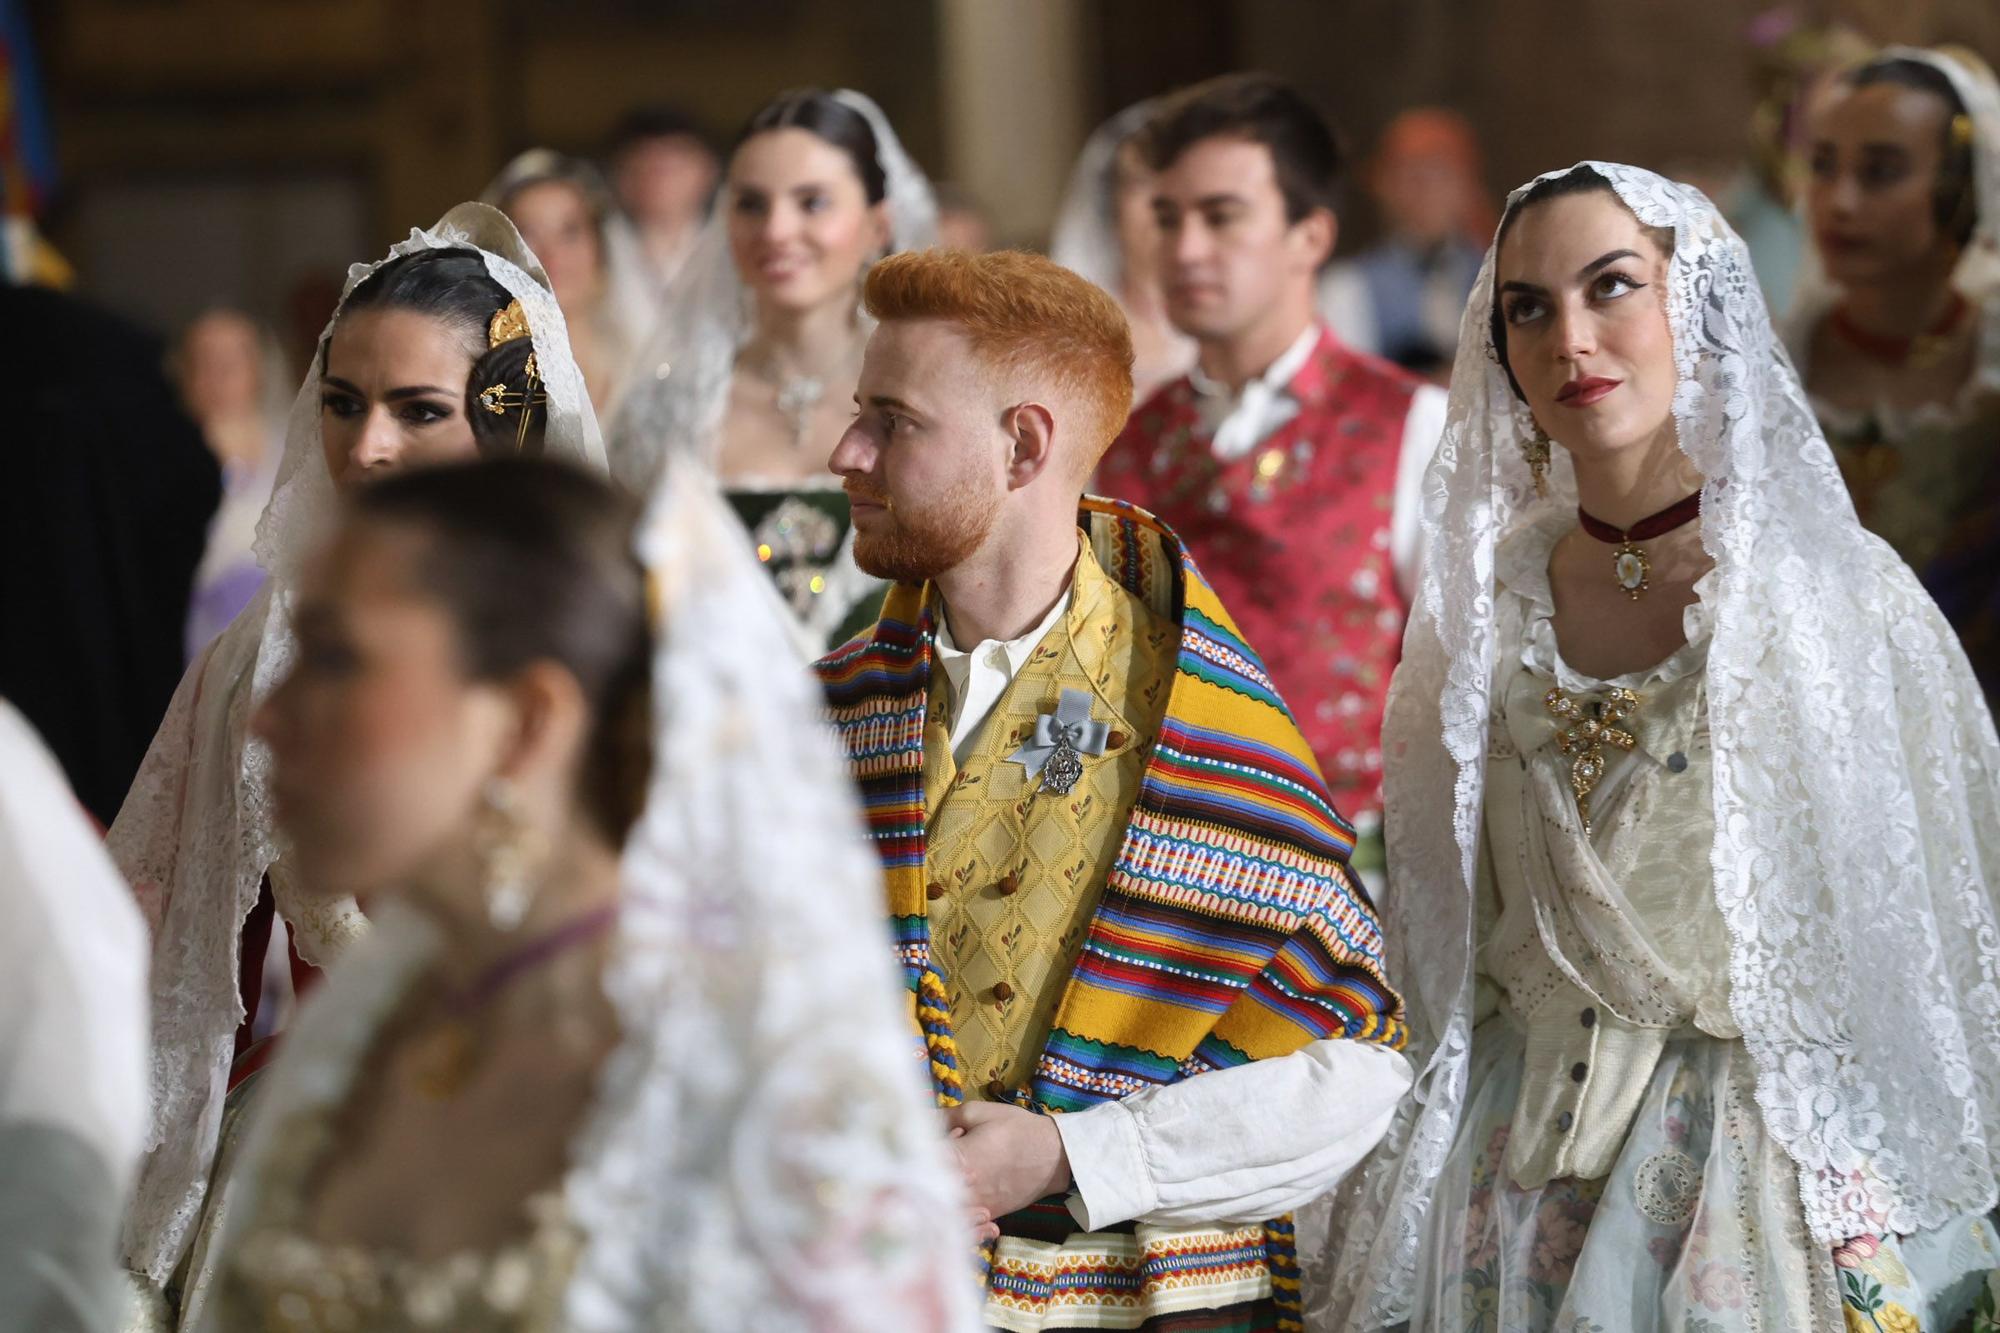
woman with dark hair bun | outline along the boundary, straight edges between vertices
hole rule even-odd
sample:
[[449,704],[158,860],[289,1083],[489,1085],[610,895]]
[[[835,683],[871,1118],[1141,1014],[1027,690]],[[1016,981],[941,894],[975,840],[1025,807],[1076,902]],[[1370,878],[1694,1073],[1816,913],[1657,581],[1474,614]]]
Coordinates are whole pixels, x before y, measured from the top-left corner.
[[1807,202],[1814,243],[1789,341],[1802,378],[1864,525],[1887,540],[1919,574],[1963,635],[1990,698],[2000,691],[2000,586],[1993,580],[2000,534],[2000,282],[2000,90],[1978,57],[1959,51],[1893,48],[1840,77],[1812,111]]
[[487,455],[543,454],[601,468],[601,442],[555,299],[541,270],[506,217],[485,205],[465,204],[399,245],[380,264],[356,265],[291,413],[273,495],[258,526],[256,552],[269,577],[262,592],[189,668],[112,828],[108,848],[135,890],[152,929],[153,1098],[151,1135],[126,1225],[125,1258],[157,1296],[183,1297],[181,1318],[190,1319],[206,1282],[206,1198],[219,1144],[228,1138],[223,1108],[233,1059],[276,1025],[261,1009],[267,944],[281,919],[299,961],[313,967],[329,961],[362,927],[356,908],[301,886],[272,829],[268,752],[248,737],[249,714],[300,653],[291,617],[303,554],[325,533],[340,494],[420,466]]
[[853,565],[849,503],[826,464],[848,420],[870,323],[859,301],[867,265],[888,252],[928,247],[935,241],[936,209],[930,189],[874,103],[858,92],[812,90],[783,93],[748,120],[731,154],[714,213],[668,296],[666,320],[617,419],[611,444],[613,474],[642,489],[669,453],[687,454],[712,468],[791,613],[802,657],[811,659],[869,621],[882,586]]
[[[972,1326],[972,1282],[956,1176],[928,1109],[879,923],[879,874],[807,677],[788,664],[781,613],[754,605],[764,579],[705,475],[682,466],[665,480],[642,527],[636,505],[606,482],[550,460],[509,459],[414,471],[354,493],[334,538],[308,567],[294,605],[302,652],[252,724],[272,750],[280,819],[303,876],[319,894],[368,894],[375,925],[313,996],[268,1074],[231,1187],[237,1201],[203,1329],[590,1330],[844,1328],[949,1333]],[[772,809],[785,811],[785,836],[769,837]]]

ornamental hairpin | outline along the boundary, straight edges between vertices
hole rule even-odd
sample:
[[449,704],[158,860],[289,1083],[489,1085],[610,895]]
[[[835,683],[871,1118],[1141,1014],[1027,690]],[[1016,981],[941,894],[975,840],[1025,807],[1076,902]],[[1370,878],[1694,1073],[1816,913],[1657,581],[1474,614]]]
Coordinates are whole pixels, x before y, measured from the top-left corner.
[[492,317],[488,327],[489,348],[497,347],[507,342],[530,336],[531,332],[521,300],[517,297]]
[[535,354],[530,353],[524,365],[522,387],[517,391],[504,382],[489,385],[480,391],[478,399],[483,408],[492,414],[503,416],[510,410],[520,410],[515,443],[517,453],[524,451],[534,408],[546,405],[548,399],[541,380]]

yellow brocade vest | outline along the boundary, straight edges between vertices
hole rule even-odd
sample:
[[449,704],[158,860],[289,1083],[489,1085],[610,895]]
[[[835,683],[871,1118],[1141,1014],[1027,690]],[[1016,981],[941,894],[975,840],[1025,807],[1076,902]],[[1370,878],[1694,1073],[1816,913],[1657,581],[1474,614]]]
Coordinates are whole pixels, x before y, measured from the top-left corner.
[[[982,726],[962,767],[954,761],[949,733],[951,687],[943,670],[932,673],[924,750],[927,896],[933,956],[948,981],[950,1014],[969,1098],[1002,1099],[1028,1083],[1044,1046],[1122,839],[1164,711],[1179,641],[1178,628],[1107,577],[1086,545],[1076,567],[1070,607],[1029,656]],[[1014,756],[1032,735],[1038,716],[1054,712],[1067,689],[1089,695],[1092,717],[1110,726],[1103,754],[1082,756],[1082,776],[1066,795],[1044,790]]]

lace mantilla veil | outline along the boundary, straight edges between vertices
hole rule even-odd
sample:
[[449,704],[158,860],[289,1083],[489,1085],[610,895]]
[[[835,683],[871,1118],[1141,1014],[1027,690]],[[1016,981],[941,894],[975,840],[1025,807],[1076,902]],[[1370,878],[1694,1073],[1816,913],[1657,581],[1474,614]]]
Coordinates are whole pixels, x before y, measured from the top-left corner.
[[[667,454],[686,451],[712,467],[721,442],[721,428],[737,357],[752,332],[751,300],[730,253],[727,228],[728,189],[724,185],[683,268],[667,291],[662,322],[648,350],[639,357],[635,377],[609,433],[612,475],[637,492],[649,490]],[[929,183],[905,150],[878,104],[861,93],[841,88],[830,95],[866,118],[876,139],[878,163],[884,172],[892,251],[925,249],[937,241],[937,208]]]
[[[1708,599],[1715,628],[1706,673],[1714,762],[1713,890],[1731,937],[1732,1011],[1754,1065],[1764,1126],[1796,1162],[1805,1222],[1821,1244],[1872,1231],[1915,1232],[1994,1205],[2000,1134],[2000,779],[2000,743],[1964,655],[1938,610],[1890,548],[1862,529],[1769,317],[1743,244],[1701,193],[1631,166],[1590,162],[1643,223],[1675,234],[1667,297],[1679,379],[1673,409],[1681,447],[1704,477],[1702,542],[1716,564]],[[1492,689],[1507,647],[1496,643],[1495,549],[1509,532],[1574,508],[1577,494],[1567,455],[1557,448],[1547,498],[1537,499],[1520,448],[1532,425],[1492,350],[1493,255],[1489,249],[1463,322],[1445,433],[1424,482],[1425,571],[1385,721],[1390,888],[1382,908],[1393,971],[1408,1002],[1419,1082],[1371,1162],[1300,1222],[1315,1327],[1368,1328],[1406,1317],[1436,1180],[1459,1125],[1471,1039],[1474,902]]]
[[[702,466],[670,456],[639,536],[660,631],[653,669],[654,763],[645,809],[624,851],[624,904],[606,987],[623,1029],[571,1157],[563,1203],[585,1241],[565,1298],[563,1328],[581,1333],[639,1333],[643,1330],[973,1330],[976,1274],[956,1174],[948,1165],[881,921],[880,875],[844,768],[818,718],[818,688],[789,652],[781,607],[760,593],[769,583]],[[272,1070],[237,1179],[252,1201],[229,1220],[236,1234],[254,1226],[262,1164],[297,1112],[340,1105],[375,1034],[424,963],[446,944],[426,919],[392,901],[368,940],[346,957],[306,1008]]]
[[[1877,59],[1902,59],[1932,67],[1947,77],[1965,106],[1972,125],[1973,190],[1976,212],[1974,231],[1954,273],[1954,286],[1978,308],[1979,336],[1971,383],[1985,393],[2000,393],[2000,88],[1985,70],[1977,70],[1945,51],[1897,46],[1880,51]],[[1840,289],[1827,275],[1814,246],[1808,245],[1786,330],[1786,340],[1803,375],[1811,340],[1820,323],[1840,298]]]
[[[320,442],[319,367],[308,370],[291,414],[273,493],[257,528],[255,551],[269,576],[262,591],[184,676],[106,841],[152,926],[152,1130],[127,1222],[124,1257],[132,1268],[163,1284],[181,1258],[207,1192],[237,1028],[243,1016],[238,990],[240,937],[266,871],[300,954],[310,962],[325,963],[362,928],[352,902],[328,902],[293,889],[282,872],[269,801],[269,752],[247,732],[253,710],[290,667],[297,647],[289,625],[289,602],[304,556],[327,531],[337,500]],[[523,304],[549,400],[543,452],[602,470],[603,448],[561,316],[542,269],[504,215],[481,203],[455,206],[430,230],[415,230],[381,262],[350,266],[342,298],[384,262],[427,249],[459,248],[480,251],[488,273]]]
[[1147,100],[1125,108],[1099,126],[1086,141],[1074,165],[1051,231],[1049,253],[1053,260],[1095,284],[1116,298],[1121,298],[1124,268],[1117,231],[1115,181],[1117,156],[1128,140],[1146,124],[1158,104]]

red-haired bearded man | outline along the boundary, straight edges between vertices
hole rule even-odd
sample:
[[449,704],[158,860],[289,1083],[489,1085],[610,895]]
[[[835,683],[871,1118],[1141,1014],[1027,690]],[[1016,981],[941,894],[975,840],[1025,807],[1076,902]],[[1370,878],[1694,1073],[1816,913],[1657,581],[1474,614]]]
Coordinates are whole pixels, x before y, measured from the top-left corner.
[[976,256],[932,251],[894,256],[871,269],[865,299],[876,320],[857,389],[858,416],[831,457],[853,503],[858,563],[895,582],[876,626],[818,664],[885,866],[890,910],[933,1080],[991,1250],[985,1320],[1005,1329],[1300,1327],[1289,1211],[1330,1189],[1376,1142],[1409,1084],[1400,1001],[1385,980],[1375,912],[1345,866],[1353,833],[1334,811],[1307,747],[1252,651],[1172,534],[1144,511],[1082,496],[1085,483],[1126,415],[1132,354],[1124,319],[1108,295],[1043,258],[1015,253]]

